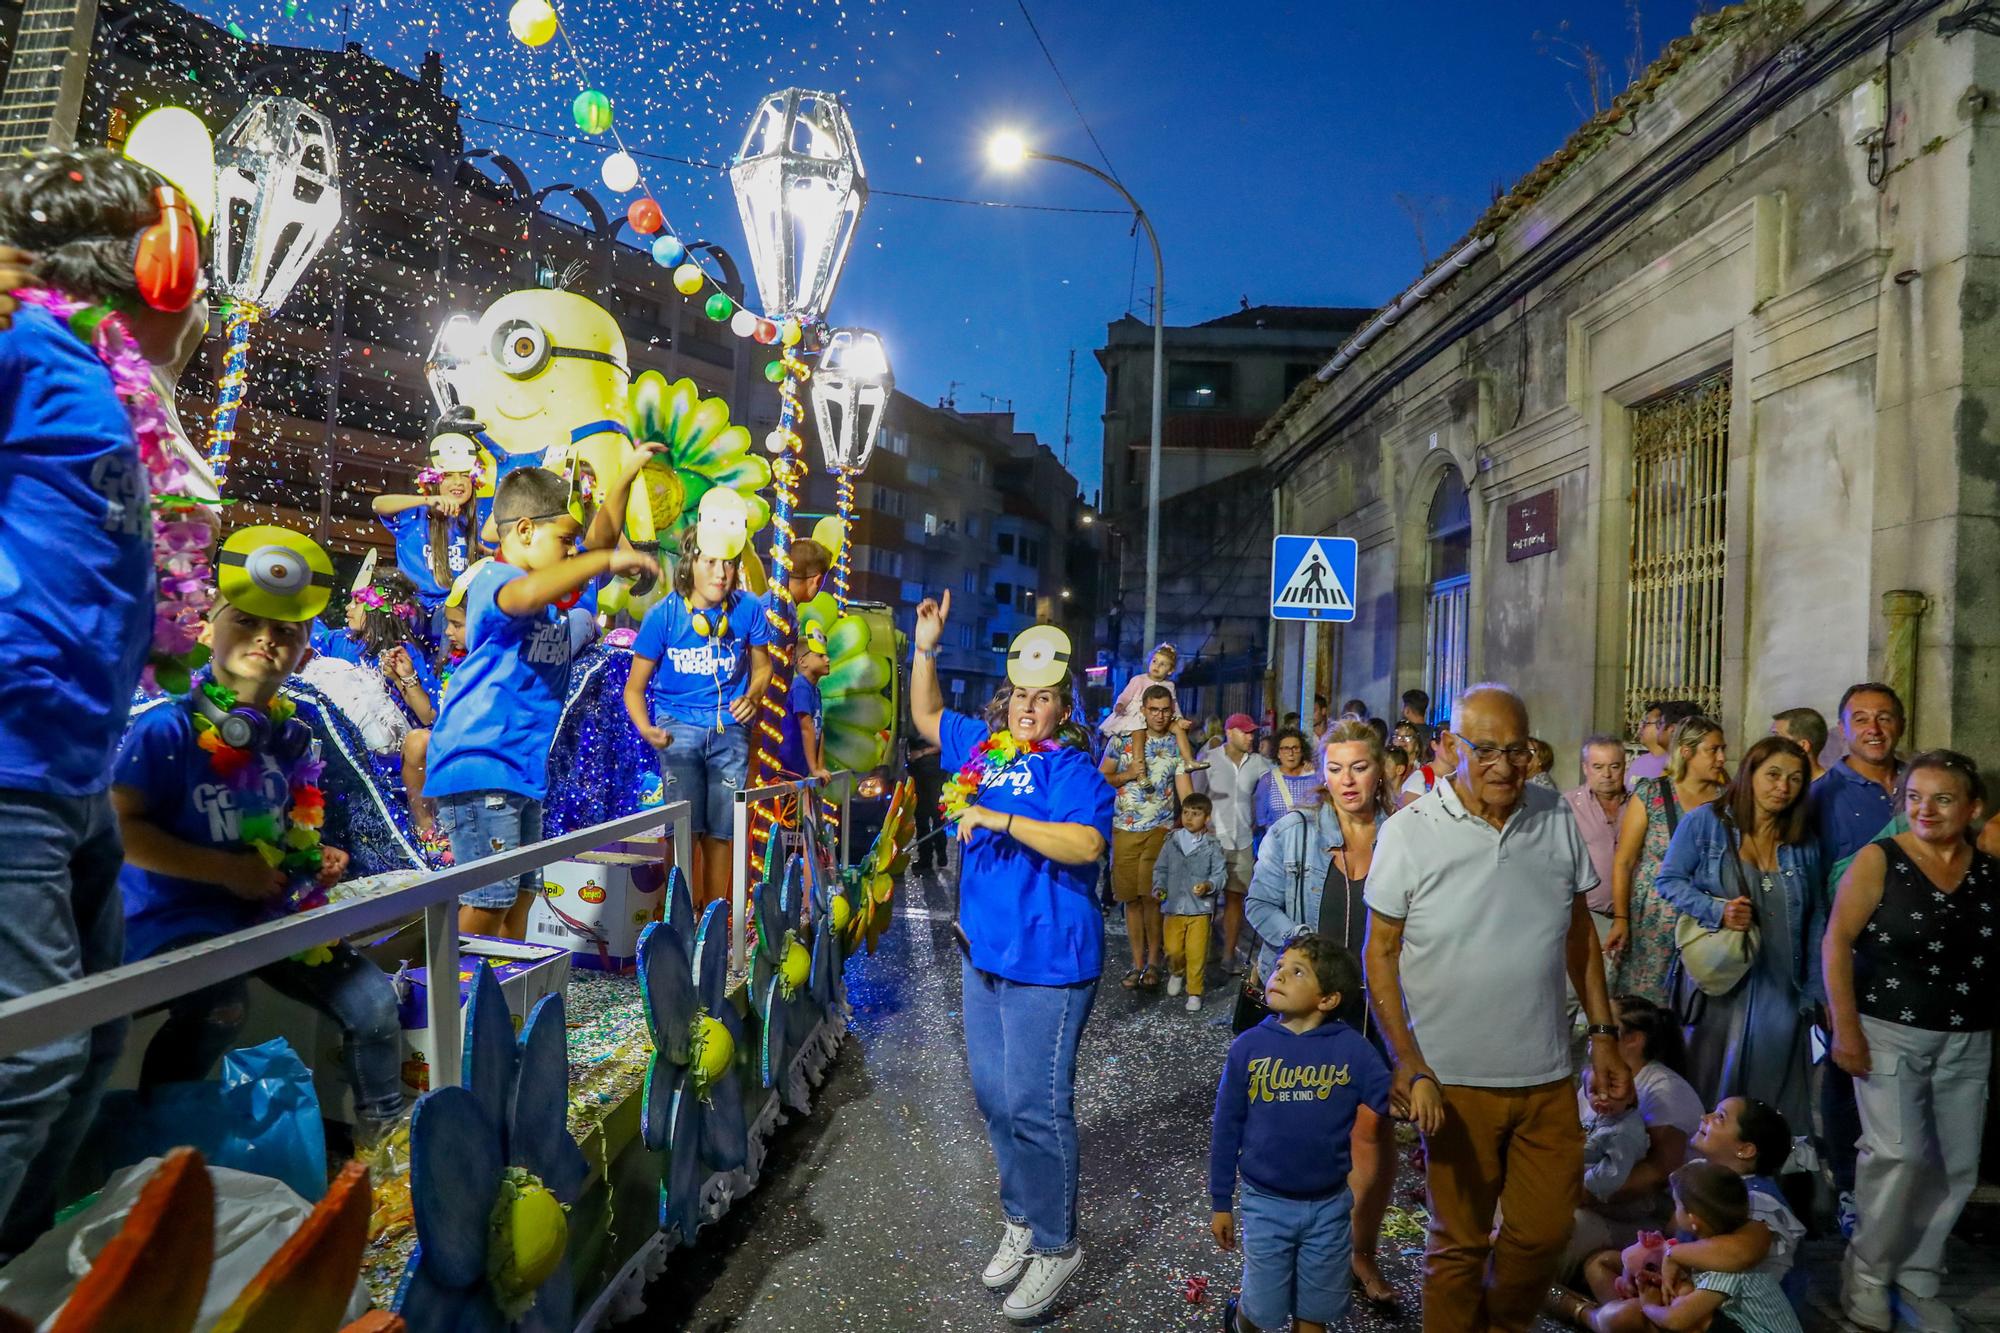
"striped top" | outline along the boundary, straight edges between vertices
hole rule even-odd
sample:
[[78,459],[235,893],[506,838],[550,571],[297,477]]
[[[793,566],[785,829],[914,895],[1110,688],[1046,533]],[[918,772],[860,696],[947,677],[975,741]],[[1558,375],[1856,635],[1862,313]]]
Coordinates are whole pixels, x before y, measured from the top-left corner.
[[1797,1317],[1775,1278],[1765,1272],[1702,1272],[1695,1275],[1694,1284],[1697,1289],[1724,1293],[1725,1297],[1721,1310],[1741,1333],[1803,1333]]

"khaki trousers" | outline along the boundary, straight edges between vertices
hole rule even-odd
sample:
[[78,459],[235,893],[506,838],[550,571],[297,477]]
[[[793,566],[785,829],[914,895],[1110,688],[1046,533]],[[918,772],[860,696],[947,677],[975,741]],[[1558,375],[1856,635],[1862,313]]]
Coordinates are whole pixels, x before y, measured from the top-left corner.
[[1210,928],[1210,916],[1200,915],[1164,915],[1164,949],[1170,975],[1177,973],[1185,976],[1187,994],[1198,997],[1204,994],[1204,980]]
[[1426,1140],[1428,1204],[1431,1216],[1425,1262],[1422,1333],[1523,1333],[1535,1323],[1560,1262],[1582,1181],[1583,1143],[1573,1082],[1566,1079],[1534,1087],[1502,1088],[1444,1085],[1445,1117],[1441,1130]]

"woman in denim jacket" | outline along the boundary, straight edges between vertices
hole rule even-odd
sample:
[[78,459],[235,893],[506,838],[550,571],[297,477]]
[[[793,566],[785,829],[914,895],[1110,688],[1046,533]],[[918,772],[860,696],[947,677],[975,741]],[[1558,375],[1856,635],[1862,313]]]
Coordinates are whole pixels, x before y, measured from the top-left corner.
[[1822,869],[1806,816],[1807,767],[1797,748],[1770,736],[1753,746],[1735,777],[1714,802],[1691,812],[1678,826],[1658,875],[1657,890],[1678,910],[1709,930],[1760,928],[1761,942],[1750,970],[1731,992],[1721,997],[1699,996],[1684,973],[1678,980],[1674,999],[1692,1019],[1689,1037],[1689,1078],[1708,1106],[1737,1095],[1763,1101],[1779,1109],[1791,1124],[1811,1123],[1809,1033],[1812,1016],[1823,997],[1818,956],[1826,920]]

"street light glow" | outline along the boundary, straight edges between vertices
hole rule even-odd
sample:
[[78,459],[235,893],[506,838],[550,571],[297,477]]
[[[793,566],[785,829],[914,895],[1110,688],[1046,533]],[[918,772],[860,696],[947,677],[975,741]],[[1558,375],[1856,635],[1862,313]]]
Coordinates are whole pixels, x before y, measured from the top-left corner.
[[988,143],[988,159],[994,166],[1009,169],[1020,166],[1028,156],[1028,147],[1022,135],[1012,131],[1000,131],[992,136]]

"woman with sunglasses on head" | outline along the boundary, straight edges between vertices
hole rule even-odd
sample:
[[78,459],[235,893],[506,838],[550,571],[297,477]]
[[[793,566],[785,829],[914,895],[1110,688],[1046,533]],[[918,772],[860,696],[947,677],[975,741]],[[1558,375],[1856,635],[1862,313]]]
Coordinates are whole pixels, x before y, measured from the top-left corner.
[[942,769],[957,776],[947,788],[945,813],[962,847],[956,930],[962,954],[962,1005],[968,1062],[976,1102],[986,1122],[998,1170],[1004,1236],[980,1278],[990,1291],[1012,1287],[1002,1311],[1012,1321],[1034,1320],[1052,1306],[1082,1261],[1077,1232],[1078,1148],[1074,1109],[1074,1079],[1078,1042],[1093,1005],[1102,970],[1104,922],[1096,894],[1097,865],[1109,845],[1115,794],[1085,751],[1062,742],[1073,695],[1069,641],[1053,626],[1036,626],[1017,636],[1007,655],[1008,682],[983,720],[946,710],[935,662],[951,603],[949,592],[916,607],[910,682],[911,719],[923,740],[940,748]]
[[1626,806],[1617,838],[1612,884],[1613,920],[1603,944],[1609,988],[1613,994],[1637,994],[1659,1005],[1670,1002],[1668,978],[1676,956],[1674,937],[1678,912],[1656,889],[1657,878],[1670,841],[1685,814],[1711,801],[1727,780],[1725,735],[1719,723],[1699,715],[1681,722],[1669,744],[1665,777],[1639,779]]
[[1862,1129],[1857,1181],[1858,1218],[1848,1256],[1842,1301],[1849,1320],[1865,1329],[1888,1330],[1892,1321],[1891,1289],[1909,1324],[1926,1329],[1955,1327],[1955,1319],[1938,1299],[1945,1243],[1978,1179],[1992,1043],[1994,977],[2000,969],[2000,862],[1972,845],[1985,810],[1985,784],[1971,760],[1951,750],[1933,750],[1913,758],[1903,772],[1897,802],[1910,827],[1864,846],[1841,879],[1821,948],[1835,1064],[1854,1077]]

